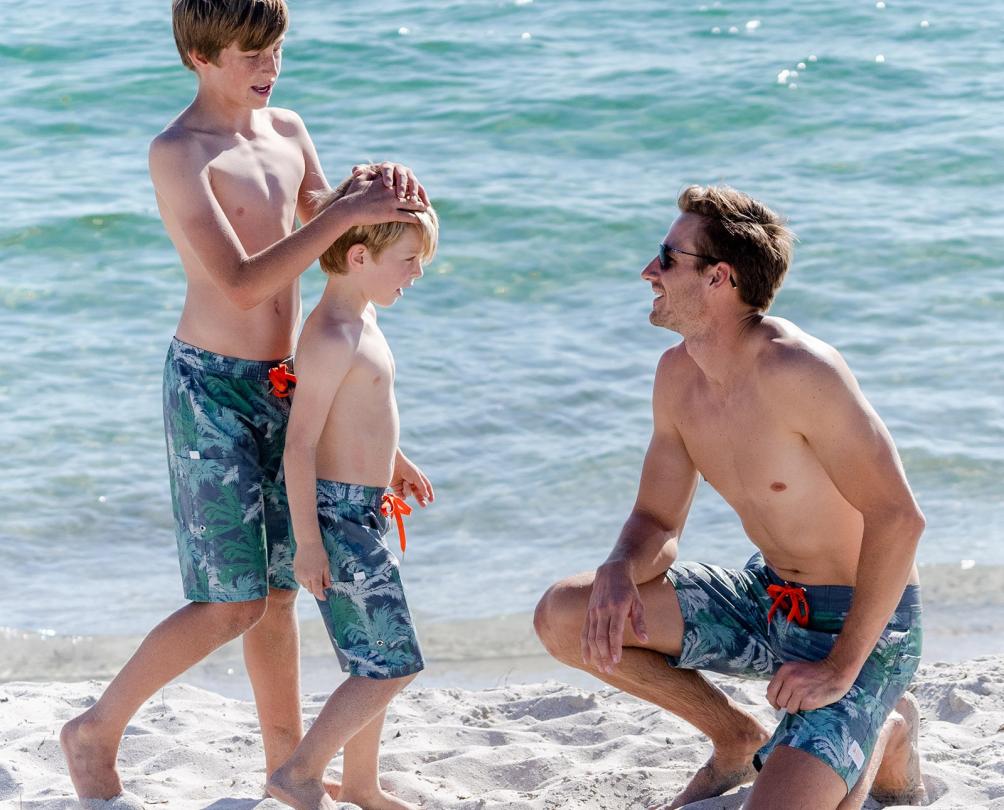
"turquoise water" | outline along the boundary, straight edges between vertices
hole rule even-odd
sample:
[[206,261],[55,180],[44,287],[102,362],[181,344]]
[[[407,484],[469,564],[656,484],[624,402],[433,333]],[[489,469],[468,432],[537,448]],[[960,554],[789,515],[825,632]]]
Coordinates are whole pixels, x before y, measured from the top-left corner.
[[[999,32],[1004,10],[995,3],[862,2],[806,6],[776,0],[713,3],[417,2],[337,3],[295,0],[284,66],[272,103],[296,109],[307,122],[332,182],[358,161],[392,158],[412,164],[427,186],[444,222],[440,255],[418,287],[381,319],[396,351],[404,447],[433,478],[439,497],[432,509],[412,517],[404,571],[414,606],[439,620],[527,611],[552,579],[601,562],[630,507],[650,426],[649,395],[656,359],[677,337],[648,325],[649,289],[637,276],[674,215],[676,194],[685,183],[726,181],[788,213],[801,240],[793,269],[773,309],[841,349],[890,428],[929,523],[919,560],[942,578],[964,569],[969,578],[1000,571],[1004,464],[1004,276],[1004,216]],[[0,626],[73,633],[141,633],[182,602],[175,556],[160,411],[160,373],[183,299],[184,277],[157,216],[146,170],[146,144],[193,95],[194,77],[176,60],[167,2],[113,0],[101,6],[70,0],[58,5],[6,5],[0,12],[0,58],[7,97],[0,125],[0,345],[0,449],[6,462],[0,493]],[[736,520],[714,492],[702,484],[684,542],[685,555],[729,564],[749,553]],[[305,276],[306,307],[320,294],[320,271]]]

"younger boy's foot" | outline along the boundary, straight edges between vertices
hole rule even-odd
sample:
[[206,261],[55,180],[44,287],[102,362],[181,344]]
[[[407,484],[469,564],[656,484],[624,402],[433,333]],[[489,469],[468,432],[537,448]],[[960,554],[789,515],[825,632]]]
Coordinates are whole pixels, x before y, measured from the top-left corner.
[[74,788],[81,800],[111,800],[123,794],[123,788],[116,769],[116,759],[118,751],[118,741],[111,743],[96,734],[95,725],[88,716],[90,712],[86,712],[63,725],[60,735],[60,741]]
[[283,802],[296,810],[335,810],[336,804],[320,780],[298,778],[291,773],[284,766],[276,770],[268,780],[266,786],[266,792],[271,796]]
[[377,786],[369,790],[356,792],[343,788],[339,801],[353,803],[366,810],[418,810],[418,806],[405,801],[386,792]]

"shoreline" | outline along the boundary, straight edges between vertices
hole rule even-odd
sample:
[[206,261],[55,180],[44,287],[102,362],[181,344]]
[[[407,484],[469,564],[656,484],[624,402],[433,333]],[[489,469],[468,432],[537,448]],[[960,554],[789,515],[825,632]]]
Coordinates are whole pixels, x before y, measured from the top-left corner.
[[[473,690],[425,684],[408,687],[391,705],[383,737],[381,760],[384,785],[411,801],[424,800],[423,807],[456,810],[547,810],[554,807],[581,810],[637,810],[675,795],[707,757],[711,746],[693,728],[651,705],[608,688],[585,688],[553,681],[510,684]],[[120,753],[120,769],[125,788],[152,807],[167,806],[179,810],[282,810],[278,801],[262,799],[263,753],[253,704],[208,691],[186,681],[171,684],[144,705],[127,729]],[[922,707],[920,738],[922,769],[933,808],[1004,807],[1004,655],[959,662],[923,664],[911,689]],[[105,682],[13,682],[0,684],[0,806],[53,810],[77,808],[57,740],[59,725],[95,701]],[[765,682],[711,678],[770,727],[777,719],[764,698]],[[748,787],[720,798],[689,806],[695,810],[738,810]],[[305,690],[304,709],[308,722],[316,716],[329,692]],[[339,756],[331,767],[336,775],[342,764]],[[866,809],[880,806],[869,799]]]

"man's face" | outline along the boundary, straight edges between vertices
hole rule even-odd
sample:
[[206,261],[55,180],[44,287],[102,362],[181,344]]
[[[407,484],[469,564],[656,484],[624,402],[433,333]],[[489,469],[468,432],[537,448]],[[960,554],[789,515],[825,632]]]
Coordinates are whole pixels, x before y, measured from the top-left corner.
[[236,43],[232,43],[219,53],[215,64],[211,63],[202,67],[201,75],[211,83],[214,89],[236,105],[258,109],[266,107],[281,69],[283,37],[260,51],[243,51]]
[[[667,266],[663,270],[658,254],[643,269],[641,277],[651,284],[654,297],[649,318],[652,324],[679,332],[700,315],[704,308],[702,292],[706,285],[698,270],[705,262],[698,257],[670,251],[666,251]],[[700,218],[691,214],[681,214],[675,221],[667,235],[663,239],[663,244],[688,253],[700,253],[696,243],[702,227]]]
[[385,307],[390,306],[404,295],[404,290],[411,287],[415,281],[423,276],[423,269],[421,256],[423,244],[421,235],[416,227],[409,227],[403,236],[384,250],[377,259],[367,258],[368,266],[365,271],[368,275],[366,284],[369,297],[375,304]]

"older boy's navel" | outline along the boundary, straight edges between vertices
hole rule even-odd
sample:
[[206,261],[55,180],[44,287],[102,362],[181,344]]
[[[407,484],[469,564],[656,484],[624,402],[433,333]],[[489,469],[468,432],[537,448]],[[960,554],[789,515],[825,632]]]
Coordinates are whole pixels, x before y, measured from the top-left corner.
[[780,482],[773,482],[770,487],[773,491],[777,492],[781,492],[786,491],[787,487],[784,483]]
[[236,214],[237,216],[241,216],[245,213],[245,209],[242,207],[238,207],[236,210]]

